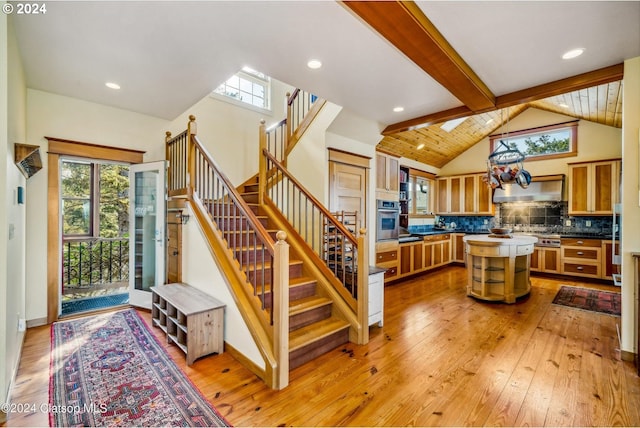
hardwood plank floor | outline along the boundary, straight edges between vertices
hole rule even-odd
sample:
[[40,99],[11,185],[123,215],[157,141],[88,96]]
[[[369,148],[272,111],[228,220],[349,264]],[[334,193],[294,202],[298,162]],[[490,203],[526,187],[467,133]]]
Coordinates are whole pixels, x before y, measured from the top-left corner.
[[[481,302],[465,296],[465,268],[454,266],[385,287],[385,318],[383,327],[371,327],[369,344],[362,346],[348,344],[292,371],[289,387],[282,391],[272,391],[228,354],[206,357],[187,367],[184,356],[176,347],[166,345],[169,354],[217,409],[234,425],[239,426],[574,426],[640,426],[640,380],[632,364],[619,359],[617,332],[618,317],[578,310],[550,304],[562,284],[616,290],[612,287],[532,276],[533,289],[529,296],[512,305]],[[50,327],[28,329],[12,398],[13,403],[43,404],[48,402]],[[48,415],[37,412],[28,414],[10,414],[7,426],[48,426]],[[144,319],[150,324],[150,313],[140,312]],[[162,340],[161,331],[153,329]]]

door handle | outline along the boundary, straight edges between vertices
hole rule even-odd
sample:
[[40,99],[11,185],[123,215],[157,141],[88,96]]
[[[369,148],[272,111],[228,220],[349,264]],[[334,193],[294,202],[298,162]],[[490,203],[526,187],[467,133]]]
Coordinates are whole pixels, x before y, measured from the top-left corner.
[[172,254],[174,256],[176,256],[180,253],[177,251],[173,251]]

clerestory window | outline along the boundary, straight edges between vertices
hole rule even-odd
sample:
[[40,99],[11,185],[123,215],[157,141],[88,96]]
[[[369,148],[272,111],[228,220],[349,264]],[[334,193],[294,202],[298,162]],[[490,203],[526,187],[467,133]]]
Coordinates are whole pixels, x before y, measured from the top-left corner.
[[243,69],[227,79],[227,80],[214,90],[213,94],[222,96],[240,103],[245,104],[260,109],[267,110],[271,110],[270,101],[271,81],[270,77],[262,73],[245,66]]
[[525,155],[526,160],[535,160],[576,156],[577,154],[577,131],[578,121],[564,123],[536,128],[522,130],[508,133],[508,135],[498,134],[490,136],[490,147],[492,152],[500,147],[500,142],[502,142],[510,148],[518,150]]

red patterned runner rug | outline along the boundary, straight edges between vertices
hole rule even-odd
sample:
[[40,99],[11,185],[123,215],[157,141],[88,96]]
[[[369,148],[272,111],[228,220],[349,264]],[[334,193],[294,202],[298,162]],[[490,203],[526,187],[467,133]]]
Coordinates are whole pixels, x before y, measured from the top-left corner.
[[567,306],[584,310],[593,311],[618,316],[621,314],[621,297],[620,293],[603,291],[570,286],[561,286],[561,287],[552,303],[559,305]]
[[134,309],[108,313],[89,317],[54,323],[51,331],[50,400],[50,426],[65,426],[230,426],[226,420],[210,405],[168,355]]

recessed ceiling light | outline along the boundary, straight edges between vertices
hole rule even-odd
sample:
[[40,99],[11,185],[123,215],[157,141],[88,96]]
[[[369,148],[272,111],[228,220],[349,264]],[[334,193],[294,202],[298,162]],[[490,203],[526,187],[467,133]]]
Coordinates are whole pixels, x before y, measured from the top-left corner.
[[117,90],[121,88],[117,83],[109,82],[108,82],[104,85],[111,89]]
[[424,148],[426,146],[424,145],[426,144],[422,143],[417,146],[417,150],[420,150]]
[[395,112],[400,112],[404,111],[404,107],[398,106],[396,107],[394,107],[393,110]]
[[563,103],[559,103],[558,106],[562,108],[568,108],[569,106],[567,104]]
[[577,48],[568,51],[563,54],[562,57],[564,59],[570,59],[575,58],[583,54],[585,50],[584,48]]
[[494,120],[493,118],[490,119],[485,122],[486,126],[487,125],[491,124]]
[[317,69],[321,68],[322,64],[322,62],[318,60],[314,59],[308,61],[307,66],[312,69]]

